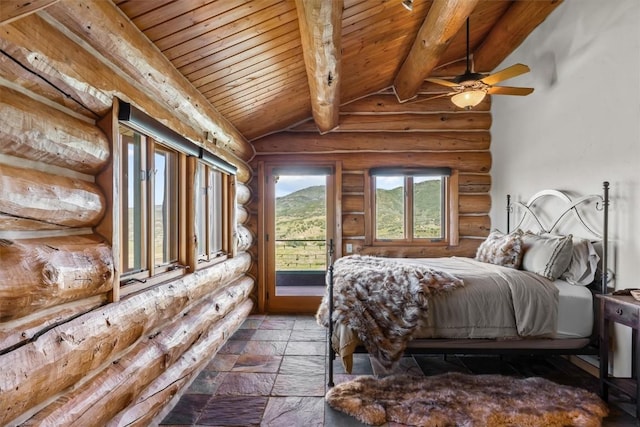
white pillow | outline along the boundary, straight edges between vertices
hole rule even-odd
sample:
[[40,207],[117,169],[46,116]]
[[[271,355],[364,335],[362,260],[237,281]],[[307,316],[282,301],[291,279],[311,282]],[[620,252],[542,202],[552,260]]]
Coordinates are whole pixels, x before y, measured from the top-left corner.
[[528,271],[532,272],[552,280],[559,278],[567,268],[571,260],[573,247],[572,239],[571,235],[564,236],[538,235],[528,232],[523,235],[523,245],[522,269]]
[[600,259],[592,243],[588,239],[573,238],[573,251],[571,260],[569,265],[565,272],[561,275],[561,278],[574,285],[586,286],[590,284],[594,281],[598,263]]

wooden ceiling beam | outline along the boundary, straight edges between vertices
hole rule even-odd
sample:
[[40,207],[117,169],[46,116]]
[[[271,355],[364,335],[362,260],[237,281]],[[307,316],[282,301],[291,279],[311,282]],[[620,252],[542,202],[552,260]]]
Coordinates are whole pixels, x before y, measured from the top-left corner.
[[547,18],[563,0],[543,0],[538,1],[515,1],[494,26],[482,43],[473,53],[474,67],[475,72],[491,72],[526,39],[531,32]]
[[43,9],[59,1],[60,0],[0,0],[1,4],[0,9],[0,25],[7,24],[28,15]]
[[404,102],[414,97],[424,80],[438,64],[439,60],[451,41],[458,32],[479,1],[480,0],[434,0],[413,44],[409,53],[394,80],[395,91],[399,101]]
[[322,0],[295,0],[299,23],[303,54],[308,80],[313,117],[321,133],[325,133],[333,129],[338,125],[339,117],[341,70],[341,37],[343,0],[326,1]]

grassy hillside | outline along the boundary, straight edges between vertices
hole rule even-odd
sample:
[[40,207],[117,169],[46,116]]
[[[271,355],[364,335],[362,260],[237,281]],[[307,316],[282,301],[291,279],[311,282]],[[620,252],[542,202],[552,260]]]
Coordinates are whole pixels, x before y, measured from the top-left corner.
[[292,193],[276,199],[276,217],[278,220],[276,226],[276,240],[309,239],[324,239],[326,235],[326,190],[325,186],[313,186]]
[[[276,228],[276,240],[307,239],[324,239],[326,231],[326,198],[324,186],[312,186],[276,199],[276,216],[278,220]],[[416,184],[416,208],[414,214],[416,218],[416,227],[421,237],[429,237],[439,235],[440,219],[440,183],[436,181],[426,181]],[[402,238],[403,192],[402,187],[389,190],[378,190],[377,196],[378,202],[378,218],[379,230],[383,231],[385,236],[393,236],[397,238]]]

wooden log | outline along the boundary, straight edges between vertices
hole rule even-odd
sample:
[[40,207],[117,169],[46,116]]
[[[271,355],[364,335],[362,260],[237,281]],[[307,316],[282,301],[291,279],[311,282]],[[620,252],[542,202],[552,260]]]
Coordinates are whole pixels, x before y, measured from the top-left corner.
[[[430,99],[435,95],[434,92],[417,96],[414,100],[402,103],[399,103],[396,96],[392,93],[386,94],[374,94],[348,103],[341,106],[340,113],[409,113],[432,112],[447,112],[464,111],[452,103],[450,97],[445,97]],[[490,111],[491,107],[491,97],[486,96],[481,103],[473,107],[473,110],[477,112],[484,111]],[[447,89],[440,85],[436,90],[437,94],[446,93]]]
[[[128,407],[143,391],[150,384],[181,359],[192,347],[200,345],[212,335],[219,337],[229,337],[243,321],[232,315],[233,323],[224,318],[247,299],[253,287],[253,281],[248,278],[242,278],[203,300],[181,314],[177,321],[144,339],[139,341],[125,354],[82,385],[70,392],[64,394],[55,401],[29,419],[22,425],[59,425],[72,426],[105,425],[121,411],[126,411]],[[203,359],[212,355],[224,343],[224,339],[219,339],[216,346],[210,345],[207,353],[199,356]]]
[[0,230],[23,231],[50,230],[69,230],[70,227],[63,226],[35,220],[17,217],[0,213]]
[[388,166],[445,167],[456,169],[461,173],[489,173],[491,166],[491,153],[487,151],[459,151],[454,152],[413,152],[391,153],[370,153],[365,156],[357,152],[342,153],[304,154],[281,154],[266,156],[260,156],[257,160],[268,160],[275,163],[289,163],[309,161],[341,161],[345,170],[364,170],[381,165]]
[[480,46],[475,49],[473,59],[476,72],[491,72],[525,40],[532,31],[536,28],[561,4],[562,0],[533,1],[532,2],[524,1],[513,2],[509,8],[495,24]]
[[216,110],[149,40],[118,8],[113,2],[85,2],[68,1],[56,4],[47,10],[57,21],[104,55],[129,75],[155,99],[160,101],[195,129],[199,129],[202,136],[207,130],[236,157],[245,161],[253,156],[253,148],[231,123]]
[[341,40],[343,0],[333,0],[329,2],[322,0],[296,0],[296,6],[300,36],[310,93],[313,117],[318,127],[322,133],[328,132],[338,125],[340,101],[341,69]]
[[245,184],[240,183],[236,183],[236,202],[241,205],[246,205],[251,201],[252,195],[252,190]]
[[422,82],[439,63],[442,55],[477,4],[479,0],[434,0],[407,57],[394,80],[394,85],[399,101],[405,101],[413,97],[418,90]]
[[74,319],[43,334],[35,341],[0,356],[0,389],[4,393],[0,403],[0,426],[5,424],[42,403],[48,398],[74,385],[88,374],[106,363],[116,359],[128,348],[147,334],[172,321],[196,301],[217,290],[241,276],[251,262],[250,255],[241,253],[236,257],[206,269],[200,270],[175,280],[127,297],[118,302]]
[[342,195],[342,213],[363,213],[365,209],[364,202],[364,195]]
[[237,251],[241,252],[245,251],[253,245],[255,241],[255,237],[249,228],[243,225],[239,224],[236,231],[237,235]]
[[489,150],[491,137],[489,130],[482,131],[469,131],[449,132],[445,131],[400,133],[396,132],[334,132],[323,135],[318,135],[313,133],[291,132],[281,132],[264,137],[254,141],[257,155],[285,153],[312,153],[357,151],[362,152],[389,152],[418,151]]
[[57,325],[65,322],[72,318],[97,308],[107,302],[108,298],[107,294],[102,294],[87,298],[40,310],[23,317],[10,321],[0,323],[0,351],[16,345],[23,344],[33,339],[43,332]]
[[463,173],[459,175],[459,193],[486,193],[490,192],[491,186],[491,174],[467,174]]
[[59,1],[60,0],[2,0],[2,7],[0,7],[0,25],[6,24],[19,19],[29,14],[34,13],[47,7]]
[[346,214],[342,216],[342,234],[345,238],[365,235],[365,214]]
[[463,237],[485,237],[489,234],[491,226],[491,218],[487,215],[476,215],[472,216],[468,215],[461,215],[458,220],[459,226],[459,235]]
[[343,193],[364,193],[364,173],[343,173],[342,178],[342,185]]
[[0,86],[0,153],[2,153],[59,166],[88,174],[95,174],[106,165],[109,158],[109,143],[105,135],[99,128],[32,99],[16,91]]
[[248,220],[250,215],[246,208],[242,205],[238,205],[237,207],[236,205],[236,220],[238,224],[245,224]]
[[425,258],[423,257],[447,257],[451,256],[474,257],[478,247],[483,240],[479,238],[475,239],[469,238],[460,238],[458,246],[366,246],[358,247],[354,246],[354,250],[358,248],[358,253],[365,255],[392,257]]
[[53,87],[38,75],[28,71],[24,68],[5,52],[0,50],[0,76],[8,82],[7,85],[12,84],[16,89],[20,89],[28,93],[36,94],[45,98],[55,107],[61,106],[78,115],[86,118],[89,120],[95,120],[99,116],[85,106],[77,102],[72,98],[68,97],[62,92]]
[[[105,67],[96,67],[96,58],[66,37],[37,15],[30,15],[3,27],[2,39],[0,37],[0,48],[23,67],[21,77],[29,81],[36,75],[44,83],[33,85],[34,90],[46,85],[46,81],[53,84],[62,92],[92,112],[93,118],[104,115],[111,109],[113,91],[117,94],[124,83],[115,72]],[[139,89],[135,88],[130,92],[130,96],[143,95]],[[74,62],[68,61],[68,52],[74,52]],[[39,95],[48,96],[50,91],[38,90]]]
[[0,240],[0,322],[18,318],[44,308],[105,293],[113,288],[114,267],[110,247],[97,236],[84,237],[78,236],[14,241]]
[[156,417],[162,414],[161,410],[201,371],[209,360],[211,355],[217,351],[231,334],[224,332],[223,328],[230,332],[237,330],[250,313],[254,305],[251,300],[247,300],[226,317],[223,324],[218,328],[211,330],[165,372],[154,381],[132,405],[112,419],[107,425],[109,427],[131,425],[153,425],[162,421]]
[[0,194],[0,213],[71,227],[83,227],[96,226],[105,213],[105,198],[97,185],[86,181],[51,174],[30,169],[18,168],[6,165],[0,165],[0,186],[3,190]]
[[[485,112],[467,112],[441,113],[403,114],[388,114],[366,115],[346,114],[340,115],[339,128],[340,132],[353,131],[394,131],[409,132],[455,130],[489,130],[492,122],[490,113]],[[319,132],[314,122],[305,122],[290,129],[296,131]]]
[[[26,78],[33,78],[27,69],[56,85],[59,89],[90,110],[95,118],[107,115],[112,106],[114,95],[137,106],[147,114],[183,136],[204,146],[217,155],[238,167],[237,178],[244,183],[252,176],[245,162],[230,151],[220,148],[215,144],[207,144],[204,138],[204,132],[212,129],[192,126],[193,121],[186,111],[159,102],[147,92],[149,81],[142,79],[134,85],[124,71],[116,72],[111,67],[95,66],[103,62],[62,34],[65,29],[61,24],[57,24],[60,28],[53,27],[49,21],[56,22],[49,17],[48,21],[37,15],[30,15],[20,20],[4,26],[0,41],[0,48],[21,64],[25,69]],[[68,52],[74,52],[74,61],[68,61]],[[110,2],[98,2],[110,7],[118,8]],[[80,12],[79,19],[89,19],[84,12]],[[161,84],[164,88],[170,86],[166,82]],[[125,27],[131,27],[130,23],[127,19]],[[47,96],[48,92],[39,92],[40,95]],[[109,52],[109,47],[101,52]],[[63,2],[66,6],[72,2]],[[99,3],[90,3],[93,7]],[[113,46],[118,46],[117,40]]]
[[465,214],[488,213],[491,208],[491,199],[490,195],[486,194],[459,194],[459,214]]

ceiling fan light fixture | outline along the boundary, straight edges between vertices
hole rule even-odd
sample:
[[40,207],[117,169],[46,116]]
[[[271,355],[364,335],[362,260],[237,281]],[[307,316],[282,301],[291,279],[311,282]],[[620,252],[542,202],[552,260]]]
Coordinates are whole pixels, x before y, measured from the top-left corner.
[[402,3],[402,4],[407,10],[412,11],[413,9],[413,0],[403,0]]
[[483,90],[472,89],[468,89],[463,91],[452,96],[451,100],[453,104],[460,108],[467,109],[467,110],[479,104],[485,97],[487,93]]

